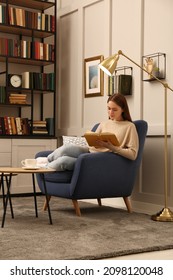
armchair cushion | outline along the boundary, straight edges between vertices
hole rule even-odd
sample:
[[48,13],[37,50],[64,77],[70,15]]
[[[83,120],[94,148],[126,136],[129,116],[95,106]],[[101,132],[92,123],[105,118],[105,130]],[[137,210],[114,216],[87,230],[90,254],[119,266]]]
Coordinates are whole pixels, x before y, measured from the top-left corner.
[[54,173],[50,174],[52,173],[48,174],[50,173],[45,174],[45,180],[48,182],[66,183],[70,183],[71,182],[72,174],[73,176],[73,171],[61,171],[59,172]]

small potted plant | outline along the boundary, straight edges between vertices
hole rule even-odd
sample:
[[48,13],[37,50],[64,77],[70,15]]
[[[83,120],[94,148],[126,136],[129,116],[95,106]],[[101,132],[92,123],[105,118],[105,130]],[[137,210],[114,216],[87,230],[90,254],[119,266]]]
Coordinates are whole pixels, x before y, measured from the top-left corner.
[[156,67],[156,65],[153,69],[153,75],[158,78],[161,78],[161,73],[159,67]]

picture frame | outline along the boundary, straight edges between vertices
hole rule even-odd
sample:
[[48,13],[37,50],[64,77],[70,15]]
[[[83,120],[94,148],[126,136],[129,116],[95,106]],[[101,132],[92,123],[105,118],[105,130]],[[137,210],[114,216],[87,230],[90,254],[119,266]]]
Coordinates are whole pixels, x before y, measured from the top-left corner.
[[104,59],[103,55],[99,55],[99,56],[92,57],[84,59],[84,81],[85,93],[85,97],[89,97],[102,96],[104,95],[104,73],[98,66],[100,62]]

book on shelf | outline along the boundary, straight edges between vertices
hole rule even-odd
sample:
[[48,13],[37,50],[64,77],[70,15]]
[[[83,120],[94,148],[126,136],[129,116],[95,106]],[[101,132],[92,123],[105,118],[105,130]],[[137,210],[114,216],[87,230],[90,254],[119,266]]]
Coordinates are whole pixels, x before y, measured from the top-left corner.
[[41,42],[36,41],[32,42],[32,58],[34,59],[38,59],[42,60],[42,59],[47,61],[51,60],[49,61],[54,61],[54,44],[43,43]]
[[3,116],[5,117],[0,117],[0,135],[30,135],[30,126],[28,118],[24,118],[11,116]]
[[34,120],[33,123],[33,131],[32,129],[33,134],[48,134],[47,123],[48,122],[44,121]]
[[98,145],[97,141],[99,140],[103,141],[108,142],[108,141],[112,143],[113,145],[118,146],[120,145],[118,140],[115,134],[108,132],[97,133],[95,132],[89,131],[84,134],[84,136],[87,141],[89,146],[93,146],[97,147]]
[[15,117],[10,117],[12,129],[12,134],[15,135],[17,134],[16,124]]
[[44,130],[39,130],[33,129],[33,134],[41,134],[48,135],[48,131],[46,130],[42,131]]
[[22,74],[22,88],[30,88],[30,73],[28,72],[24,72],[20,74]]
[[[17,8],[10,6],[8,8],[9,24],[11,25],[15,25],[33,29],[42,30],[44,31],[55,32],[55,16],[53,15],[43,13],[39,12],[35,12],[23,9],[24,8]],[[4,6],[0,5],[0,23],[5,23],[3,22],[4,18],[4,14],[6,16]],[[2,9],[2,13],[1,11]]]
[[45,119],[46,121],[46,125],[48,132],[49,135],[54,135],[54,118],[47,118]]
[[29,72],[28,71],[21,73],[22,75],[22,88],[29,88],[27,89],[31,88],[34,88],[33,81],[33,77],[34,73],[33,72]]
[[42,20],[41,25],[41,29],[44,30],[45,30],[45,15],[46,14],[42,13],[42,19],[41,17]]
[[108,76],[108,94],[109,96],[114,94],[115,90],[115,76]]
[[6,23],[6,6],[0,5],[0,23]]
[[22,88],[33,88],[36,90],[54,90],[54,85],[55,85],[54,81],[55,75],[54,73],[46,73],[28,72],[23,72],[22,75]]
[[8,127],[9,133],[11,136],[13,134],[12,130],[11,117],[8,116],[7,119],[8,123]]
[[15,121],[16,119],[16,127],[17,133],[18,135],[22,135],[22,129],[21,122],[21,118],[20,117],[16,117]]
[[132,75],[122,74],[118,76],[118,92],[124,95],[131,95],[132,85]]
[[6,135],[11,134],[9,132],[8,121],[7,116],[4,116],[4,131]]
[[30,59],[36,59],[40,60],[53,61],[55,60],[55,56],[54,51],[55,53],[55,48],[54,44],[44,43],[36,41],[33,42],[25,40],[21,40],[5,38],[0,38],[0,55],[5,55]]
[[32,133],[35,134],[44,134],[48,135],[48,131],[47,128],[35,127],[34,126]]
[[30,135],[30,126],[28,118],[21,118],[21,122],[22,134],[25,135]]
[[10,117],[6,116],[2,117],[0,117],[0,134],[8,135],[12,134],[12,127],[10,119]]
[[16,117],[15,120],[16,120],[16,124],[17,134],[22,135],[29,135],[30,133],[30,126],[28,118],[24,118]]
[[46,121],[38,120],[33,120],[33,125],[38,126],[46,126]]
[[27,99],[26,101],[27,96],[26,94],[12,93],[10,93],[9,98],[9,103],[12,104],[27,104]]
[[37,29],[40,30],[41,30],[41,28],[42,20],[41,22],[42,17],[42,13],[40,12],[38,12],[37,15]]

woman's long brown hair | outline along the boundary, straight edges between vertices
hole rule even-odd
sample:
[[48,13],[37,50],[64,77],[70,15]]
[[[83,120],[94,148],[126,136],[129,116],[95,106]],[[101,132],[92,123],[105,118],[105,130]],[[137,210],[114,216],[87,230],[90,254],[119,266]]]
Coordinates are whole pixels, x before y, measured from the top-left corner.
[[126,120],[133,122],[132,121],[130,114],[128,105],[125,97],[124,96],[124,95],[117,93],[114,94],[110,96],[109,97],[107,101],[107,104],[110,100],[111,101],[115,103],[119,106],[120,106],[123,111],[122,114],[123,119]]

